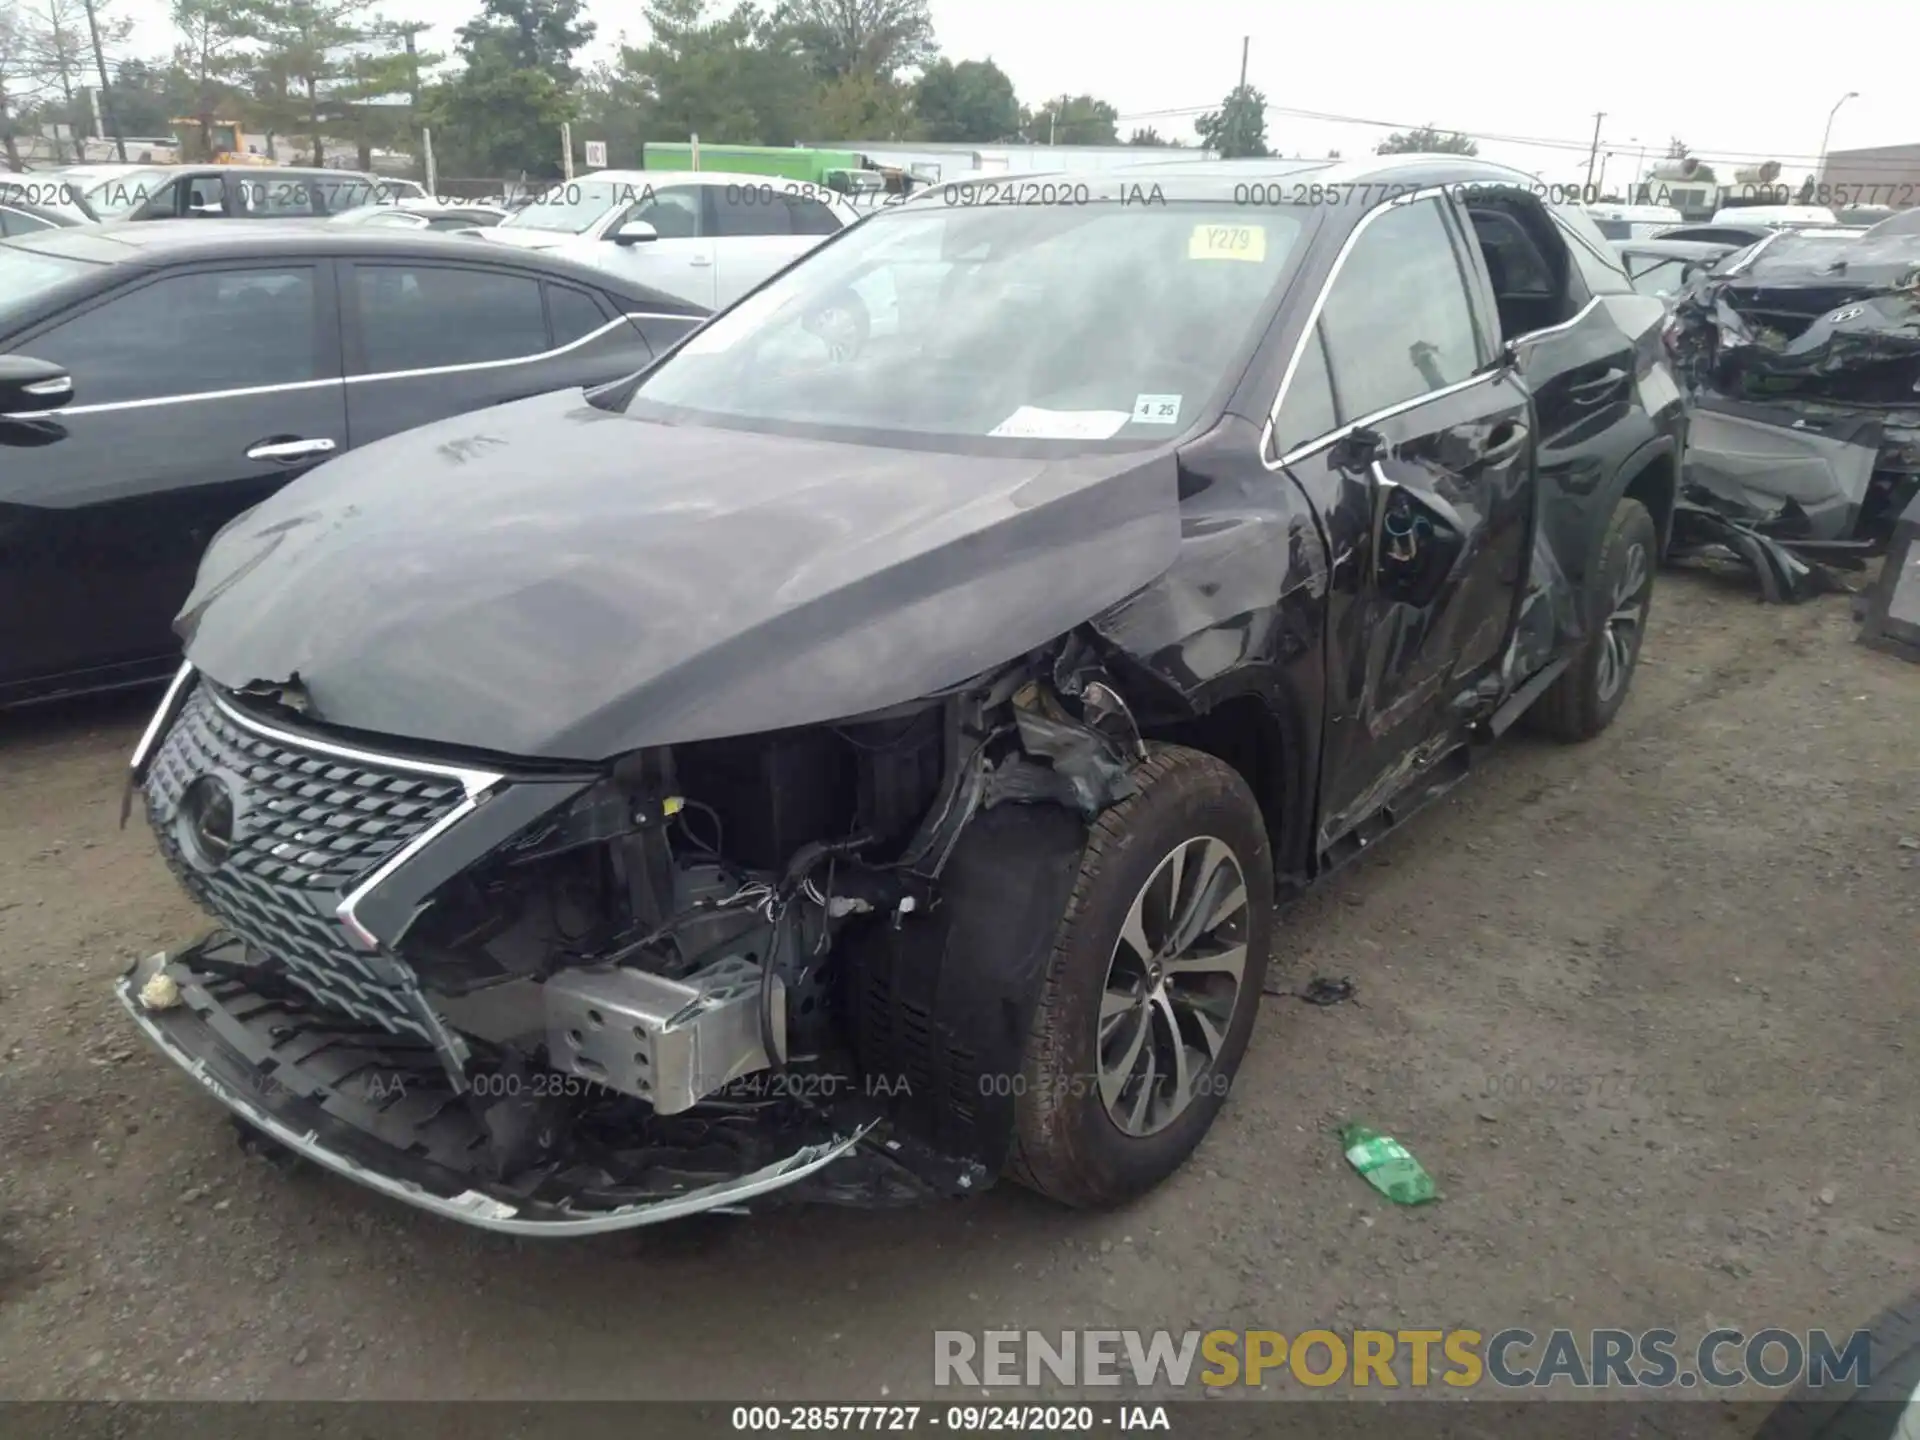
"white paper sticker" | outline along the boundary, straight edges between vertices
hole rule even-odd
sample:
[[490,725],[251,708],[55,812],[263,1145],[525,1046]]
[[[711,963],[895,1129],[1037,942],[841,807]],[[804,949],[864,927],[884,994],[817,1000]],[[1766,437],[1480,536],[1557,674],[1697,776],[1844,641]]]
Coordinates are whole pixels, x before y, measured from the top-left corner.
[[1136,398],[1131,420],[1139,424],[1174,424],[1178,422],[1183,400],[1181,395],[1140,394]]
[[1107,439],[1117,433],[1132,417],[1125,411],[1059,411],[1023,406],[989,432],[992,437],[1046,439]]

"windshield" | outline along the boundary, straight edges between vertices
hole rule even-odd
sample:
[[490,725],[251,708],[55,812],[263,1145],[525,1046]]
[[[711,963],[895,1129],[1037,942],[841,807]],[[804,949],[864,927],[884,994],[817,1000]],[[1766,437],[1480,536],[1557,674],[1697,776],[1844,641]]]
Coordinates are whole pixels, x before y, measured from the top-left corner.
[[89,263],[28,249],[0,244],[0,317],[4,317],[25,307],[40,296],[56,286],[85,274],[94,267]]
[[130,214],[143,205],[173,178],[173,172],[159,168],[127,171],[96,180],[85,189],[84,196],[87,205],[101,220],[111,220]]
[[1194,203],[999,206],[929,203],[877,213],[699,331],[638,382],[631,402],[636,414],[661,406],[754,422],[939,436],[1159,442],[1186,428],[1245,360],[1244,349],[1292,262],[1304,216],[1286,208],[1258,212],[1210,200]]
[[638,196],[635,187],[598,181],[560,183],[537,195],[523,208],[501,223],[501,227],[580,235],[618,204],[632,203]]

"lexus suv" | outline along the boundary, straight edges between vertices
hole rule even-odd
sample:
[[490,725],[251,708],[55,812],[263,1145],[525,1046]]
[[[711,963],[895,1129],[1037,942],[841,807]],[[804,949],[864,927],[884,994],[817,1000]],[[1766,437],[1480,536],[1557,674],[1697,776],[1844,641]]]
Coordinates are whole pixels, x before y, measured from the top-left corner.
[[130,968],[117,990],[134,1023],[238,1117],[250,1142],[290,1150],[407,1203],[483,1228],[544,1236],[612,1230],[772,1197],[868,1205],[977,1193],[1003,1174],[1073,1207],[1113,1205],[1170,1175],[1215,1120],[1253,1032],[1279,900],[1370,847],[1466,776],[1481,748],[1519,720],[1570,742],[1607,728],[1628,696],[1673,504],[1683,411],[1661,344],[1662,302],[1637,294],[1584,214],[1543,202],[1529,176],[1456,157],[1394,157],[1353,165],[1149,165],[1020,187],[988,179],[873,214],[767,282],[632,378],[474,411],[353,450],[275,494],[215,537],[177,624],[187,659],[137,748],[130,775],[165,859],[217,928]]

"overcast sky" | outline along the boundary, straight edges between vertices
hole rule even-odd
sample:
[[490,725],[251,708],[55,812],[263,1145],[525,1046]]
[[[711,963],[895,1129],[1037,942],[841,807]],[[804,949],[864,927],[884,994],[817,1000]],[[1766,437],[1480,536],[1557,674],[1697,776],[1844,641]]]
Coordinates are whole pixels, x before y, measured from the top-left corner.
[[[1510,0],[1366,0],[1309,8],[1252,0],[930,0],[938,42],[950,59],[991,58],[1010,75],[1024,104],[1062,93],[1090,93],[1118,107],[1123,138],[1136,124],[1193,141],[1193,118],[1216,103],[1238,79],[1242,36],[1251,37],[1249,79],[1267,95],[1269,145],[1284,155],[1366,154],[1390,129],[1429,122],[1476,135],[1483,155],[1560,182],[1583,180],[1596,111],[1607,111],[1601,133],[1611,181],[1629,179],[1643,145],[1657,156],[1676,134],[1705,159],[1741,166],[1776,157],[1790,175],[1811,168],[1834,102],[1856,88],[1833,122],[1832,149],[1920,142],[1920,96],[1895,67],[1827,62],[1862,55],[1862,35],[1899,43],[1886,23],[1896,11],[1873,0],[1828,0],[1791,20],[1749,0],[1615,0],[1578,10]],[[391,0],[385,14],[435,22],[441,49],[477,6],[469,0]],[[588,0],[602,34],[593,51],[609,53],[622,32],[643,41],[638,5]],[[117,10],[139,20],[138,47],[158,51],[170,43],[163,0],[118,0]]]

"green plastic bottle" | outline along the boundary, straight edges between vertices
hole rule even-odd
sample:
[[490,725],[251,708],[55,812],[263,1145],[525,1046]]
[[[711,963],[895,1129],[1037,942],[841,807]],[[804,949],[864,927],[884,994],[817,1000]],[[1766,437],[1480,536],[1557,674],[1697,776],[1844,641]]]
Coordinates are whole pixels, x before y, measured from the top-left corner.
[[1396,1204],[1412,1206],[1429,1202],[1437,1198],[1433,1181],[1409,1151],[1396,1140],[1363,1125],[1351,1123],[1340,1128],[1339,1137],[1348,1163],[1377,1190]]

